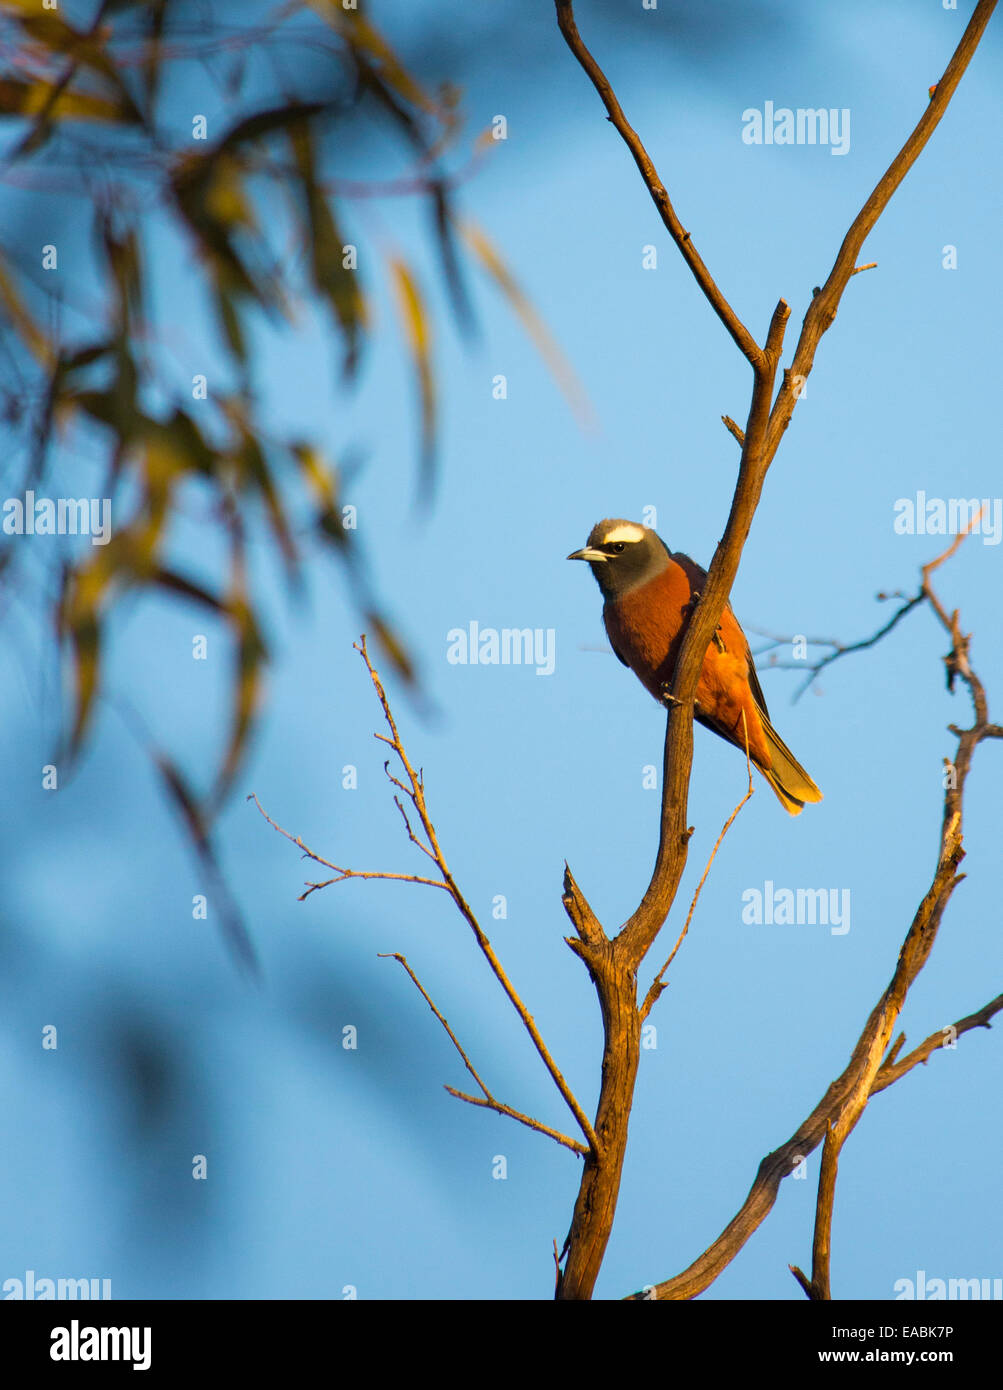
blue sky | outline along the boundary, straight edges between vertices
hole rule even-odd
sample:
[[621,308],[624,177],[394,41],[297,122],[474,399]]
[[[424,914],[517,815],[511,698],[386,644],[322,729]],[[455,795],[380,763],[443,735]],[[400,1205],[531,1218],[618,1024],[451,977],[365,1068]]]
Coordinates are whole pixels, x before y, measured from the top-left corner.
[[[346,883],[296,902],[308,869],[242,798],[252,790],[281,824],[339,864],[421,873],[382,774],[378,707],[352,643],[362,628],[336,568],[319,555],[309,569],[305,603],[290,604],[262,541],[255,576],[270,610],[268,716],[219,830],[222,861],[263,963],[258,986],[236,973],[213,922],[192,921],[191,896],[207,890],[140,745],[107,703],[78,773],[53,794],[38,789],[61,707],[48,637],[15,610],[1,685],[5,904],[0,918],[3,1141],[10,1155],[0,1216],[1,1275],[108,1276],[116,1297],[221,1297],[547,1298],[577,1189],[579,1161],[541,1136],[444,1093],[468,1079],[446,1036],[389,952],[404,952],[496,1095],[562,1129],[571,1119],[446,894],[394,883]],[[348,490],[374,582],[419,657],[426,704],[387,684],[450,865],[586,1111],[595,1105],[602,1030],[594,990],[565,943],[560,879],[565,858],[609,931],[630,914],[647,884],[657,838],[658,792],[643,788],[643,767],[661,762],[663,714],[604,646],[598,591],[584,567],[564,563],[597,519],[654,509],[665,542],[707,565],[725,523],[739,452],[718,417],[746,415],[750,373],[666,237],[631,161],[544,7],[522,1],[463,84],[472,134],[503,112],[510,132],[464,191],[463,206],[489,232],[574,366],[598,421],[584,432],[524,332],[489,284],[475,281],[480,337],[467,343],[440,317],[435,349],[442,396],[442,452],[433,507],[416,515],[414,390],[389,299],[374,276],[378,329],[356,396],[334,388],[336,355],[323,315],[306,303],[294,332],[259,335],[256,382],[273,422],[366,457]],[[762,780],[721,849],[653,1020],[658,1045],[642,1056],[618,1214],[596,1295],[613,1298],[683,1270],[735,1215],[763,1156],[788,1138],[845,1064],[935,869],[948,722],[968,723],[968,697],[944,690],[945,633],[922,608],[875,650],[838,661],[796,705],[797,672],[763,673],[774,723],[826,795],[798,819],[786,817]],[[856,640],[890,616],[877,591],[910,590],[944,539],[894,533],[899,497],[997,497],[1000,177],[996,149],[1001,38],[995,19],[943,122],[863,249],[879,267],[852,280],[769,476],[731,600],[745,625]],[[760,339],[778,296],[791,303],[787,361],[813,287],[825,279],[845,230],[920,114],[972,11],[927,4],[749,5],[744,32],[646,41],[678,18],[668,0],[629,25],[581,0],[578,18],[714,276]],[[903,1277],[1000,1277],[998,1031],[973,1033],[874,1099],[842,1154],[833,1236],[834,1295],[886,1300]],[[998,994],[1003,971],[999,910],[999,746],[979,749],[966,799],[966,874],[901,1020],[910,1046]],[[116,625],[109,678],[158,738],[207,768],[226,727],[226,647],[216,634],[206,664],[190,659],[201,617],[161,602],[141,602]],[[799,1299],[787,1263],[809,1266],[818,1152],[804,1182],[785,1181],[774,1212],[705,1298]],[[687,876],[643,983],[668,954],[718,831],[745,788],[735,750],[697,730]],[[944,605],[958,608],[997,719],[1003,684],[997,634],[1001,549],[973,536],[937,577]],[[157,312],[178,329],[183,374],[219,354],[179,244],[156,238]],[[742,143],[742,111],[774,105],[850,109],[850,152]],[[742,923],[742,893],[765,884],[850,891],[851,931]],[[446,633],[470,625],[554,629],[556,670],[448,663]],[[426,217],[401,200],[358,208],[359,248],[421,247]],[[378,7],[377,17],[406,53],[423,25],[467,23],[464,6],[413,0]],[[197,577],[214,553],[194,521],[173,537],[175,559]],[[46,1024],[59,1026],[58,1051],[39,1047]],[[196,1153],[207,1155],[207,1181],[190,1177]],[[645,245],[658,247],[657,270],[641,269]]]

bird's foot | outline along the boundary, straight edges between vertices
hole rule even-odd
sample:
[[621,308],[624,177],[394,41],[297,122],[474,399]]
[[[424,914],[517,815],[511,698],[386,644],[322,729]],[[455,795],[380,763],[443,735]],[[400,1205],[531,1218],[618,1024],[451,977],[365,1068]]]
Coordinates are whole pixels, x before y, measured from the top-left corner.
[[[721,630],[721,624],[718,624],[712,639],[719,652],[724,653],[728,650],[720,634]],[[692,591],[688,606],[691,614],[701,598],[701,591]]]
[[672,693],[668,681],[661,684],[658,697],[661,703],[670,708],[681,706],[688,703],[694,703],[681,700]]

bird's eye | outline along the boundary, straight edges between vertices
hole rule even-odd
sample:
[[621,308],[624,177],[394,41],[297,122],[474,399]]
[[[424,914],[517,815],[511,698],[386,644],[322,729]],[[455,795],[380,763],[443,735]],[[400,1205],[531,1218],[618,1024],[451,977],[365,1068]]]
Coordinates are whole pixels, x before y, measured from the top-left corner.
[[618,542],[613,544],[612,549],[614,553],[619,554],[623,553],[626,547],[625,542]]

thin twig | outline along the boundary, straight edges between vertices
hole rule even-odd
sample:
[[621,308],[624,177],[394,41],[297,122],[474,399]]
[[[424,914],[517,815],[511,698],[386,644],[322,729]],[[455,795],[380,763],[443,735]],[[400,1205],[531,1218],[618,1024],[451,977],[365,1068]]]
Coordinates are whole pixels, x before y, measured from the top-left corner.
[[[844,645],[840,645],[834,650],[809,667],[805,680],[800,684],[792,697],[792,703],[797,701],[810,687],[825,668],[843,656],[869,648],[875,645],[897,625],[899,621],[922,602],[925,595],[921,592],[911,598],[896,611],[892,618],[870,637]],[[775,662],[770,664],[780,669],[804,669],[800,663]]]
[[509,979],[489,940],[459,888],[447,864],[428,811],[422,774],[413,767],[403,746],[383,684],[368,655],[365,634],[354,646],[363,659],[380,703],[391,737],[375,734],[376,738],[392,747],[400,762],[410,785],[408,795],[414,806],[446,888],[461,914],[468,923],[485,958],[522,1021],[547,1069],[593,1150],[598,1150],[598,1142],[592,1125],[546,1046],[534,1020]]
[[737,441],[740,447],[744,446],[745,438],[745,433],[737,423],[729,415],[723,415],[721,418],[726,427]]
[[978,46],[988,22],[996,6],[996,0],[978,0],[970,20],[931,98],[910,135],[867,199],[845,236],[825,284],[809,305],[790,368],[784,372],[783,384],[771,411],[768,444],[770,455],[775,451],[791,419],[798,396],[798,387],[810,374],[819,342],[834,320],[842,294],[857,266],[857,258],[866,239],[897,189],[926,145],[946,111],[953,95]]
[[[930,575],[955,553],[980,520],[986,507],[982,506],[944,551],[921,568],[922,581],[917,592],[908,598],[887,623],[870,636],[852,643],[844,644],[836,639],[806,638],[808,645],[828,645],[834,649],[806,667],[804,662],[770,660],[770,669],[806,670],[806,677],[792,696],[792,704],[802,696],[826,667],[842,657],[874,646],[896,626],[903,617],[923,602],[929,602],[950,632],[951,621],[929,584]],[[750,628],[770,640],[770,647],[761,649],[757,655],[781,645],[792,643],[794,638]]]
[[[885,1085],[891,1084],[920,1061],[925,1062],[931,1050],[946,1044],[946,1029],[934,1036],[896,1067],[894,1060],[904,1041],[902,1034],[886,1055],[886,1061],[875,1065],[878,1059],[874,1050],[870,1053],[871,1078],[865,1092],[861,1084],[835,1120],[829,1119],[820,1171],[813,1243],[812,1298],[819,1301],[831,1300],[830,1272],[832,1215],[839,1159],[842,1148],[876,1090],[885,1088],[878,1085],[878,1077],[885,1071]],[[948,620],[929,585],[929,573],[949,554],[953,554],[964,537],[960,535],[950,550],[924,568],[924,588],[952,635],[952,656],[949,660],[949,669],[958,668],[976,697],[977,717],[985,718],[985,704],[980,705],[976,691],[979,682],[967,665],[967,639],[960,634],[957,610]],[[949,788],[946,793],[939,872],[954,869],[965,852],[961,847],[961,800],[954,798]],[[990,1027],[989,1019],[1003,1004],[1002,995],[976,1014],[962,1021],[965,1031],[976,1026]],[[959,762],[963,756],[965,769],[972,750],[979,740],[981,731],[977,727],[959,734]],[[928,943],[920,945],[918,962],[903,984],[901,1004],[929,952],[936,929],[935,922]],[[956,873],[949,886],[952,890],[964,876]],[[894,1020],[890,1020],[886,1036],[890,1036]]]
[[307,881],[307,890],[297,899],[302,902],[314,891],[351,879],[373,880],[373,879],[397,881],[449,890],[446,883],[416,875],[379,871],[361,871],[338,866],[310,849],[299,836],[295,836],[274,821],[261,804],[256,794],[252,793],[246,799],[253,800],[262,816],[275,830],[300,849],[305,856],[335,871],[336,877],[320,882]]
[[[745,1203],[715,1242],[684,1272],[656,1286],[659,1299],[692,1298],[702,1292],[731,1261],[773,1208],[780,1184],[806,1155],[826,1140],[830,1153],[822,1174],[813,1253],[813,1276],[810,1284],[794,1265],[792,1271],[804,1287],[827,1294],[829,1250],[827,1223],[831,1221],[828,1183],[835,1183],[835,1165],[840,1150],[861,1117],[871,1096],[895,1081],[947,1040],[943,1033],[932,1036],[904,1060],[894,1061],[903,1042],[899,1038],[892,1046],[892,1034],[910,988],[927,961],[949,900],[964,876],[957,870],[965,854],[962,841],[962,816],[964,789],[973,753],[981,740],[996,737],[998,726],[989,723],[986,694],[967,657],[969,639],[961,633],[958,612],[948,615],[930,587],[929,574],[955,551],[963,539],[960,535],[943,554],[924,567],[924,591],[952,639],[948,665],[968,685],[975,709],[975,722],[970,729],[954,729],[959,745],[953,764],[957,775],[953,784],[946,787],[937,864],[929,889],[917,909],[900,952],[893,977],[867,1021],[848,1065],[791,1138],[763,1159]],[[957,1033],[988,1024],[991,1016],[1003,1008],[1003,996],[999,996],[983,1009],[956,1024]]]
[[747,723],[744,709],[742,715],[748,778],[748,789],[725,823],[714,846],[691,902],[684,926],[668,958],[656,975],[647,993],[640,1012],[641,1022],[645,1020],[666,986],[662,978],[672,962],[688,932],[699,897],[722,841],[741,810],[754,793],[749,752]]
[[665,188],[640,138],[628,121],[607,78],[582,39],[576,24],[571,0],[555,0],[558,23],[569,48],[592,82],[607,111],[609,119],[626,144],[665,226],[710,304],[738,347],[755,369],[762,365],[763,351],[720,290],[693,244],[690,234],[683,229]]
[[379,958],[392,958],[399,961],[445,1030],[468,1070],[483,1093],[483,1099],[469,1096],[448,1085],[444,1088],[454,1096],[474,1104],[486,1106],[556,1140],[561,1144],[582,1155],[588,1154],[588,1149],[578,1141],[496,1100],[474,1067],[447,1020],[435,1004],[403,954],[396,952],[386,953],[377,953]]
[[452,1095],[473,1105],[491,1109],[499,1113],[510,1117],[531,1128],[552,1138],[557,1142],[581,1156],[589,1155],[590,1150],[580,1142],[536,1120],[531,1118],[492,1098],[481,1098],[470,1095],[446,1084],[444,1089]]
[[434,861],[435,857],[432,851],[416,836],[414,832],[407,814],[399,797],[395,795],[393,799],[401,814],[410,840],[425,854]]
[[434,1003],[404,955],[398,952],[383,953],[378,951],[377,958],[392,958],[399,961],[449,1036],[465,1065],[486,1098],[491,1099],[490,1092],[472,1064],[446,1019]]
[[959,1020],[948,1028],[942,1029],[932,1034],[915,1049],[900,1060],[896,1061],[897,1054],[906,1039],[901,1035],[878,1071],[871,1087],[872,1096],[891,1085],[919,1064],[924,1064],[935,1051],[949,1046],[964,1033],[979,1027],[990,1029],[992,1018],[1003,1009],[1003,993],[976,1012]]
[[411,801],[427,841],[427,846],[418,837],[399,797],[394,797],[410,839],[434,861],[442,881],[410,874],[353,870],[340,866],[311,850],[300,837],[287,832],[269,816],[254,793],[248,799],[254,801],[265,820],[309,858],[333,870],[336,876],[323,882],[309,883],[301,901],[313,892],[351,878],[396,880],[446,890],[471,929],[478,945],[521,1020],[553,1080],[586,1138],[589,1148],[491,1098],[476,1077],[487,1098],[481,1101],[446,1087],[452,1093],[472,1103],[486,1105],[552,1137],[577,1152],[598,1152],[599,1147],[594,1128],[547,1048],[533,1018],[510,981],[489,940],[459,888],[447,864],[428,810],[422,771],[413,766],[404,747],[382,682],[368,655],[365,634],[352,646],[360,653],[381,706],[390,737],[377,732],[373,737],[391,747],[405,773],[407,784],[390,772],[389,761],[383,765],[388,779]]

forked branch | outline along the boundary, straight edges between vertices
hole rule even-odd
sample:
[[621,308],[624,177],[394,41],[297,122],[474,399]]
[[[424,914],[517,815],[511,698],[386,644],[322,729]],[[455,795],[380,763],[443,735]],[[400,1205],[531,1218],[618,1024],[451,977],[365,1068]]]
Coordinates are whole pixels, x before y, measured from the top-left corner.
[[[687,1270],[657,1286],[655,1297],[686,1300],[702,1292],[731,1261],[772,1209],[780,1184],[821,1142],[825,1141],[816,1213],[811,1280],[794,1265],[790,1268],[810,1298],[828,1300],[832,1213],[839,1153],[873,1095],[900,1078],[947,1041],[951,1034],[935,1034],[905,1059],[896,1060],[904,1040],[900,1038],[889,1051],[894,1028],[910,988],[928,959],[949,899],[964,876],[957,871],[964,856],[962,825],[965,786],[975,748],[984,740],[1003,737],[1003,729],[989,722],[985,691],[968,658],[969,637],[961,633],[957,611],[949,616],[931,586],[930,575],[962,543],[963,534],[941,555],[923,567],[923,590],[952,640],[946,666],[970,688],[976,720],[970,729],[956,729],[958,748],[952,764],[955,774],[946,787],[937,865],[931,884],[918,908],[901,949],[893,978],[872,1012],[844,1072],[833,1082],[816,1108],[787,1143],[764,1159],[746,1201],[721,1235]],[[1003,1007],[1003,996],[999,996],[980,1011],[955,1025],[956,1034],[986,1025]]]
[[[568,941],[587,965],[599,996],[605,1035],[597,1126],[603,1150],[587,1159],[566,1249],[568,1259],[557,1290],[562,1298],[590,1298],[611,1228],[626,1146],[626,1131],[636,1077],[641,1017],[636,998],[636,973],[674,904],[693,831],[686,819],[693,746],[693,705],[704,658],[730,594],[771,462],[813,365],[817,344],[832,322],[866,237],[938,122],[978,42],[996,0],[978,0],[975,15],[919,123],[849,229],[827,282],[810,303],[793,361],[774,400],[774,390],[790,309],[782,298],[776,305],[763,346],[759,346],[720,290],[681,224],[641,139],[628,122],[606,76],[583,41],[575,22],[572,0],[555,0],[558,22],[565,41],[600,96],[609,118],[626,144],[669,233],[706,298],[753,369],[752,398],[744,430],[726,418],[725,422],[743,449],[726,530],[716,550],[698,602],[690,612],[675,664],[665,736],[659,845],[649,886],[639,906],[611,940],[568,871],[565,876],[565,907],[578,935]],[[877,1012],[867,1046],[848,1071],[840,1111],[871,1068],[871,1048],[878,1048],[874,1071],[886,1049],[885,1026],[901,1005],[894,1002],[901,980],[896,976],[888,998]],[[947,859],[913,926],[916,941],[923,942],[935,927],[956,881],[954,859]],[[744,1234],[736,1247],[723,1238],[704,1258],[699,1277],[679,1276],[690,1292],[678,1292],[680,1281],[671,1281],[660,1290],[662,1296],[685,1297],[704,1288],[747,1238]],[[776,1161],[756,1198],[751,1230],[765,1217],[796,1149]],[[815,1114],[822,1126],[812,1145],[819,1143],[833,1107],[826,1099]],[[806,1140],[800,1133],[794,1140],[802,1149]],[[716,1258],[730,1249],[722,1264]]]
[[[905,600],[889,620],[870,636],[851,643],[844,643],[832,638],[806,638],[808,646],[827,646],[833,649],[813,662],[769,660],[770,669],[805,670],[806,676],[795,692],[791,702],[798,700],[828,666],[841,658],[873,647],[889,634],[908,613],[925,602],[930,602],[936,611],[937,599],[929,585],[930,575],[953,555],[979,522],[985,509],[984,505],[966,524],[946,549],[921,569],[921,583],[916,593],[907,598],[900,592],[894,596]],[[793,644],[793,636],[782,636],[752,628],[751,630],[768,639],[768,645],[753,654],[760,655],[784,645]],[[950,631],[950,623],[941,608],[937,614]],[[880,593],[879,598],[887,597]]]
[[708,877],[718,851],[728,831],[745,805],[754,794],[746,721],[744,710],[742,716],[747,764],[748,786],[746,793],[727,819],[716,841],[704,871],[693,896],[683,928],[667,959],[652,981],[640,1011],[641,1022],[645,1020],[666,987],[663,977],[677,954],[688,932],[701,892]]
[[483,1093],[483,1098],[473,1097],[449,1085],[443,1087],[453,1096],[473,1104],[487,1107],[516,1120],[530,1128],[547,1135],[580,1155],[589,1153],[586,1146],[549,1126],[497,1100],[491,1093],[474,1067],[451,1027],[426,990],[403,954],[398,952],[377,954],[382,958],[392,958],[399,961],[443,1027],[473,1078]]
[[388,779],[411,804],[424,838],[423,842],[413,828],[402,801],[395,795],[394,799],[402,815],[410,840],[434,862],[440,875],[438,880],[412,874],[353,870],[334,864],[305,845],[301,838],[283,829],[265,812],[256,796],[251,797],[266,820],[311,859],[334,870],[335,878],[309,884],[301,900],[314,891],[354,878],[394,880],[445,889],[473,933],[478,946],[521,1020],[545,1066],[587,1141],[588,1149],[495,1100],[486,1093],[485,1100],[462,1096],[476,1104],[485,1104],[546,1133],[576,1151],[585,1152],[596,1151],[598,1144],[594,1129],[548,1049],[533,1018],[509,979],[490,941],[458,886],[445,858],[427,806],[422,770],[414,767],[404,747],[382,682],[368,655],[365,635],[355,645],[365,665],[380,704],[389,733],[373,735],[392,749],[403,771],[403,780],[391,771],[388,760],[383,766]]

